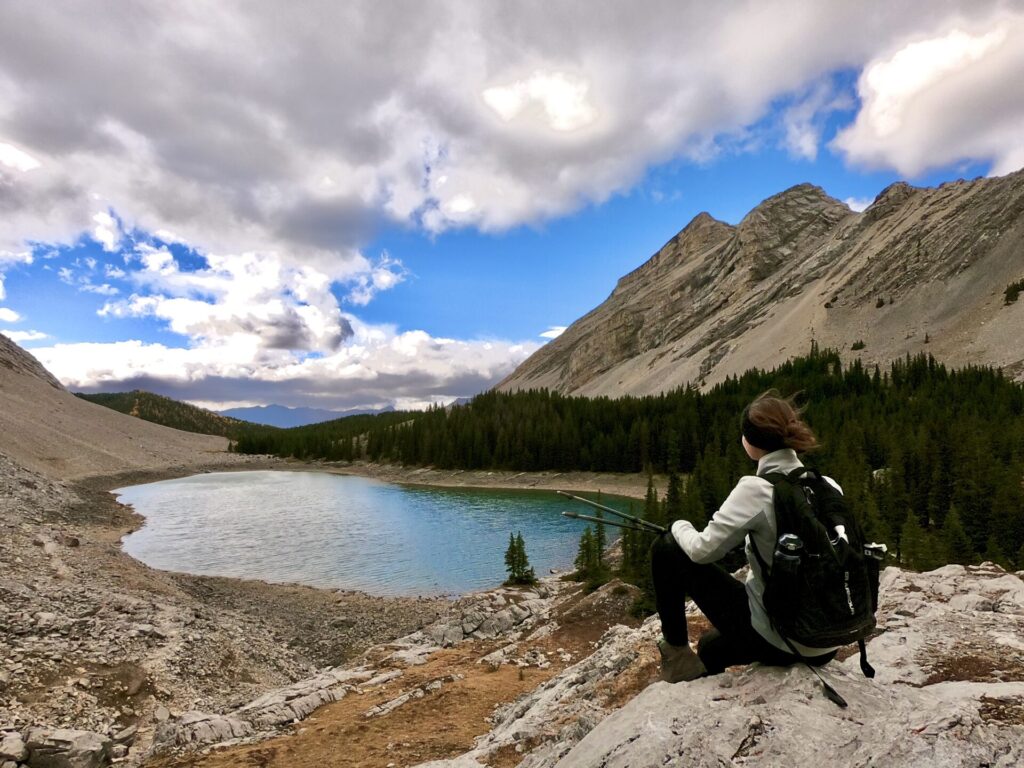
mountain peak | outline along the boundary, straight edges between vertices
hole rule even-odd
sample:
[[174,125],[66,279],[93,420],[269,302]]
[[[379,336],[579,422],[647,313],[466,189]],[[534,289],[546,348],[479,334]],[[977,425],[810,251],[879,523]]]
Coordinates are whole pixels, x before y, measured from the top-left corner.
[[813,243],[828,235],[839,221],[851,214],[849,208],[843,203],[827,194],[820,186],[802,182],[764,200],[744,217],[736,229],[744,259],[750,266],[751,277],[756,281],[762,280],[776,271],[793,253],[809,251]]

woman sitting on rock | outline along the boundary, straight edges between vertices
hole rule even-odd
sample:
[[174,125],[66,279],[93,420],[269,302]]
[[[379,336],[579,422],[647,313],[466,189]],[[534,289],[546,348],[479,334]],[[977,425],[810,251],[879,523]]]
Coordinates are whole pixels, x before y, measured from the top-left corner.
[[[742,413],[742,444],[750,459],[758,462],[756,474],[742,477],[703,531],[698,532],[690,522],[679,519],[652,547],[652,571],[658,612],[661,620],[663,636],[659,643],[662,680],[673,683],[719,673],[729,666],[754,662],[784,666],[801,661],[788,649],[785,640],[773,629],[762,600],[765,584],[758,558],[750,547],[756,546],[764,562],[771,562],[777,536],[773,502],[773,485],[762,476],[772,473],[788,473],[802,466],[798,454],[818,447],[817,439],[790,399],[783,399],[773,390],[755,399]],[[689,646],[684,599],[691,598],[714,626],[699,639],[696,654]],[[716,563],[744,540],[749,569],[745,585]],[[795,648],[809,664],[820,665],[834,659],[836,648],[813,648],[794,643]],[[824,478],[840,491],[834,480]]]

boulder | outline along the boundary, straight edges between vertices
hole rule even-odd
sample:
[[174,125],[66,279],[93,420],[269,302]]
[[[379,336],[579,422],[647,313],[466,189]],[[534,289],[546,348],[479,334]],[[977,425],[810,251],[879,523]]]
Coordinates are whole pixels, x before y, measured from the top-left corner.
[[[881,685],[867,680],[840,664],[826,673],[849,703],[849,709],[840,709],[822,695],[817,681],[806,668],[751,667],[741,672],[716,676],[680,686],[656,682],[590,732],[557,765],[561,768],[592,766],[682,765],[700,768],[750,762],[762,766],[825,765],[838,767],[872,765],[902,768],[984,765],[1010,768],[1024,760],[1024,728],[1009,728],[984,716],[969,690],[938,691]],[[1002,693],[1017,697],[1024,695],[1024,684],[1009,684]]]
[[0,734],[0,762],[7,761],[23,761],[27,756],[27,751],[26,746],[20,734],[14,733],[4,732]]
[[234,717],[195,711],[185,712],[177,721],[170,720],[160,724],[155,733],[154,744],[159,747],[168,747],[209,744],[252,735],[255,730],[251,724]]
[[99,768],[110,763],[112,741],[108,737],[93,732],[69,729],[56,729],[34,728],[29,733],[26,745],[28,754],[26,764],[32,768]]

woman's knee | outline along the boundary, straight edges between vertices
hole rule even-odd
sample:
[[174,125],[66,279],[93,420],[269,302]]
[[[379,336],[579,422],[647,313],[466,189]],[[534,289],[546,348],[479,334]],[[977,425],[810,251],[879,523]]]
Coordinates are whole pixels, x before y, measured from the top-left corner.
[[652,561],[656,560],[664,562],[671,562],[677,567],[684,567],[693,563],[671,533],[667,532],[654,539],[651,546],[651,553]]

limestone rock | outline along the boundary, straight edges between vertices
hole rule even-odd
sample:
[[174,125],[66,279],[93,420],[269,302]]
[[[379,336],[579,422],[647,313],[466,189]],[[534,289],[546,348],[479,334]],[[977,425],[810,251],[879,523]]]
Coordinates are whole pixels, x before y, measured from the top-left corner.
[[[878,673],[874,680],[863,677],[855,653],[820,670],[850,705],[842,710],[824,696],[817,680],[805,667],[737,667],[722,674],[674,686],[656,681],[655,642],[660,630],[655,617],[637,629],[615,626],[603,636],[592,654],[494,714],[491,731],[478,739],[473,749],[455,759],[424,764],[418,768],[468,768],[490,764],[492,756],[512,749],[523,754],[517,768],[619,766],[827,765],[839,768],[869,765],[905,767],[983,765],[1011,768],[1024,760],[1024,581],[994,565],[949,566],[921,574],[889,568],[882,574],[877,636],[868,643],[869,656]],[[643,689],[635,697],[629,686]]]
[[15,733],[4,732],[0,734],[0,761],[23,761],[27,756],[27,751],[26,746],[20,734]]
[[210,744],[248,736],[253,734],[255,730],[251,724],[230,716],[194,711],[184,713],[177,721],[169,721],[159,725],[153,742],[162,747]]
[[108,764],[111,756],[112,741],[108,738],[93,732],[69,729],[49,729],[37,728],[30,731],[26,745],[28,756],[26,762],[32,768],[99,768]]
[[[849,702],[849,709],[841,710],[821,695],[817,680],[804,668],[754,668],[727,674],[733,685],[725,690],[716,676],[684,685],[654,684],[584,737],[557,765],[561,768],[588,768],[597,764],[614,768],[643,765],[672,765],[708,768],[748,761],[759,766],[829,765],[834,766],[882,765],[901,768],[985,765],[1011,767],[1024,758],[1024,729],[987,721],[968,693],[886,686],[856,677],[857,673],[838,665],[827,674]],[[1024,683],[1006,686],[1005,695],[1024,695]]]

